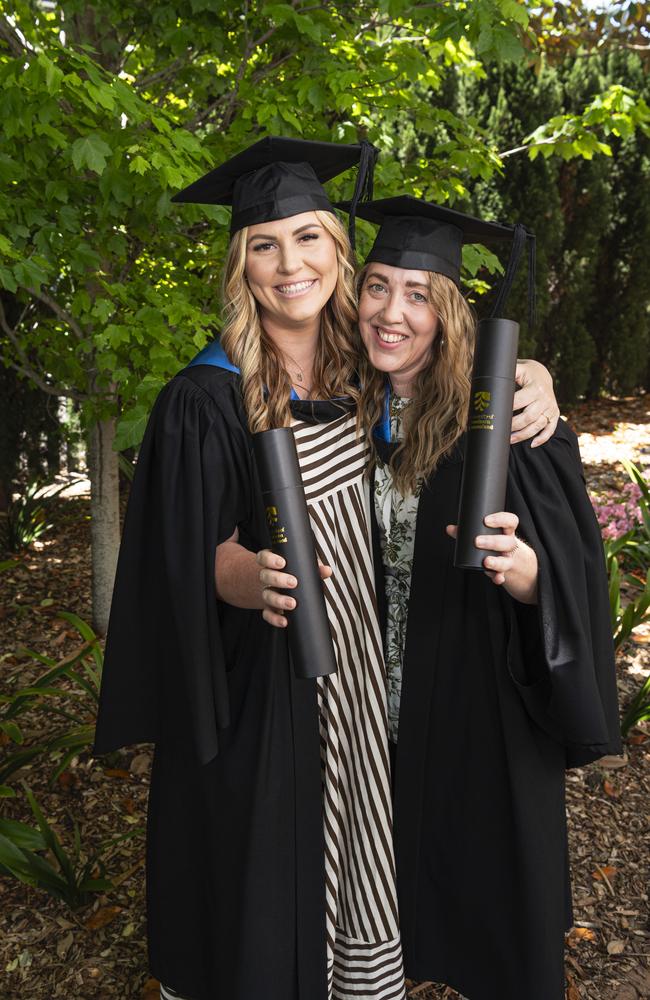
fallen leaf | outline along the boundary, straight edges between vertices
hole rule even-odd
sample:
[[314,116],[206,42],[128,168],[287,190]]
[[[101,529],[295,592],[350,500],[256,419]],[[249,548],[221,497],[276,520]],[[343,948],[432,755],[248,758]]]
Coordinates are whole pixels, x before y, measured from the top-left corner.
[[625,949],[625,945],[624,941],[616,939],[611,939],[607,944],[607,950],[608,954],[613,955],[617,955],[622,953]]
[[153,978],[149,978],[144,984],[142,996],[142,1000],[159,1000],[160,994],[160,985],[159,981]]
[[574,979],[571,975],[567,973],[566,976],[567,981],[567,985],[566,1000],[580,1000],[580,994]]
[[103,927],[110,923],[121,911],[123,907],[116,905],[111,906],[106,906],[99,909],[87,919],[85,925],[88,930],[95,930]]
[[617,788],[610,782],[606,779],[604,779],[603,784],[603,789],[608,796],[615,798],[617,798],[620,794]]
[[620,755],[612,755],[602,758],[599,762],[600,767],[605,770],[613,770],[623,768],[629,764],[629,759],[627,755],[622,754]]
[[132,774],[141,775],[147,773],[151,765],[151,758],[150,754],[144,753],[135,756],[132,760],[130,766],[130,771]]
[[648,734],[641,732],[636,732],[631,734],[627,738],[627,742],[633,745],[639,745],[644,743],[649,739]]
[[618,869],[612,866],[602,866],[592,873],[592,877],[596,880],[611,880],[617,873]]
[[74,940],[72,931],[68,931],[57,943],[56,947],[56,951],[59,958],[65,958]]
[[104,768],[104,774],[108,776],[123,779],[127,779],[131,777],[130,772],[123,769],[115,768]]
[[127,797],[122,800],[122,804],[123,808],[129,815],[134,815],[136,808],[135,800],[131,797]]
[[583,941],[595,941],[597,936],[593,929],[581,927],[573,927],[570,932],[567,939],[570,946],[576,946]]

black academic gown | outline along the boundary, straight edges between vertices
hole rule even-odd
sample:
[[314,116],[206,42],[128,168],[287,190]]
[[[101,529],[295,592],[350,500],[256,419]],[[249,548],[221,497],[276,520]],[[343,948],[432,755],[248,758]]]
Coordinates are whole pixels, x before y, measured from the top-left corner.
[[[506,509],[519,515],[521,535],[534,547],[539,559],[539,606],[522,606],[481,573],[453,568],[454,542],[445,533],[445,525],[456,522],[462,465],[462,445],[441,464],[421,493],[417,520],[394,781],[395,837],[401,931],[408,977],[449,984],[473,1000],[564,1000],[563,946],[565,929],[570,925],[564,769],[621,751],[607,585],[599,530],[586,492],[575,434],[562,422],[550,442],[534,450],[526,442],[511,448]],[[377,443],[385,459],[391,447]]]
[[253,551],[269,545],[264,512],[236,375],[206,364],[187,369],[165,386],[157,401],[143,442],[128,507],[110,618],[95,748],[97,754],[142,741],[156,742],[150,793],[147,841],[147,891],[150,968],[156,977],[185,996],[205,1000],[326,1000],[325,885],[319,739],[315,681],[295,680],[289,666],[286,633],[266,625],[259,611],[239,610],[215,599],[214,550],[238,528],[240,543]]

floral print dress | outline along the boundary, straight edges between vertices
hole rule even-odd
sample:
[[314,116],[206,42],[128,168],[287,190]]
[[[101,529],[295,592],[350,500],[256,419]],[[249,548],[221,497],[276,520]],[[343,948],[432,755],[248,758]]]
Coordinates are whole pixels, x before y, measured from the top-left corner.
[[[383,560],[387,609],[386,656],[389,736],[391,741],[397,742],[404,651],[406,635],[417,516],[421,484],[417,488],[415,493],[404,496],[395,489],[390,468],[378,458],[375,471],[374,499]],[[411,400],[390,394],[390,415],[391,437],[393,441],[401,439],[404,411]]]

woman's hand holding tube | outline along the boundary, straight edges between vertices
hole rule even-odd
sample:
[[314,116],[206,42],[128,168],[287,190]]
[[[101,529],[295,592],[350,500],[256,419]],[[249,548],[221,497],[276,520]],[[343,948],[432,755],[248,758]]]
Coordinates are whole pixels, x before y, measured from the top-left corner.
[[534,360],[524,360],[517,363],[515,379],[518,387],[514,397],[514,409],[520,412],[513,417],[511,431],[511,444],[532,438],[531,447],[537,447],[548,441],[555,431],[560,416],[560,412],[554,392],[552,378],[545,366]]
[[[501,533],[476,536],[475,543],[477,548],[491,551],[483,561],[485,571],[495,585],[503,585],[510,596],[522,603],[529,604],[537,603],[538,560],[534,550],[521,539],[516,537],[515,532],[519,522],[516,515],[506,512],[499,512],[485,516],[484,522],[488,527],[501,529]],[[455,539],[457,532],[457,525],[448,525],[446,529],[448,535]]]
[[215,556],[215,588],[218,599],[235,607],[247,609],[262,609],[264,605],[259,577],[259,570],[255,554],[238,543],[239,535],[237,527],[232,536],[217,546]]
[[[283,628],[287,626],[286,612],[292,610],[295,606],[295,599],[288,594],[277,592],[294,589],[297,585],[296,577],[282,572],[285,565],[285,560],[270,550],[264,549],[257,553],[257,560],[258,566],[262,567],[259,571],[259,580],[262,587],[263,617],[266,622],[276,627]],[[321,579],[326,580],[333,574],[330,567],[323,565],[319,560],[319,567]]]

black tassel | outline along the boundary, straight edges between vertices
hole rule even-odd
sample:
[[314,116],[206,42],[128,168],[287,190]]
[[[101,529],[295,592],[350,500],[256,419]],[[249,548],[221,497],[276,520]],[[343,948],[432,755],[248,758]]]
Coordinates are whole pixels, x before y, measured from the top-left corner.
[[493,317],[502,317],[504,308],[512,287],[526,242],[528,242],[528,318],[529,326],[533,328],[536,318],[536,242],[535,235],[527,230],[525,226],[517,224],[514,228],[510,257],[503,277],[491,315]]
[[356,246],[356,211],[358,204],[362,201],[371,201],[373,196],[374,168],[380,150],[364,139],[361,143],[361,151],[355,186],[349,209],[349,225],[348,229],[350,241],[353,251]]
[[508,298],[517,272],[520,259],[526,240],[526,228],[520,224],[515,224],[510,255],[491,315],[493,317],[503,317],[503,309]]

